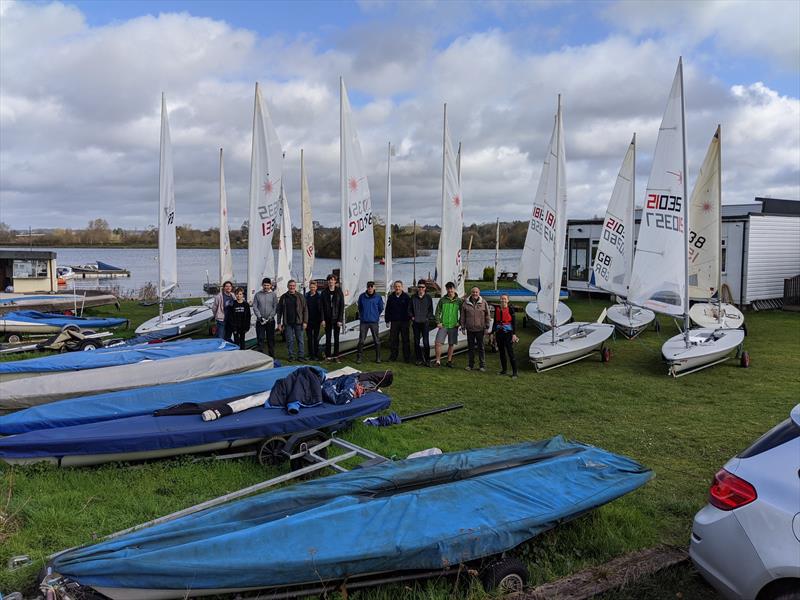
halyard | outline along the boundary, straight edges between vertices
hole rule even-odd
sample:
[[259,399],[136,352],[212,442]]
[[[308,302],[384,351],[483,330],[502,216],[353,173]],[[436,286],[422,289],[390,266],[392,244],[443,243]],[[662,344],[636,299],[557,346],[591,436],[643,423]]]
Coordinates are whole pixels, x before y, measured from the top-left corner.
[[[751,368],[744,369],[734,360],[676,380],[668,377],[660,356],[661,343],[677,331],[672,321],[660,315],[662,331],[647,330],[638,340],[612,339],[613,360],[603,365],[597,356],[537,375],[526,358],[534,332],[518,319],[520,378],[500,377],[498,355],[487,354],[487,372],[465,372],[466,355],[456,356],[456,369],[419,367],[386,362],[379,366],[395,370],[395,384],[387,390],[393,401],[392,409],[401,414],[462,402],[465,409],[378,430],[358,424],[341,436],[387,456],[401,458],[412,452],[434,446],[449,451],[544,438],[558,434],[627,455],[652,468],[656,477],[642,489],[537,538],[513,551],[529,563],[532,583],[540,584],[607,561],[623,553],[660,544],[687,547],[693,514],[704,504],[712,475],[731,457],[785,417],[800,397],[800,315],[774,311],[746,314],[748,333],[744,343],[752,358]],[[265,469],[249,458],[219,461],[186,457],[134,465],[113,464],[95,468],[61,470],[43,465],[24,468],[0,467],[0,587],[4,593],[17,589],[31,590],[44,557],[57,550],[93,541],[104,535],[280,474],[289,467]],[[661,574],[623,593],[625,597],[716,597],[684,567]],[[450,580],[392,586],[349,595],[353,598],[420,598],[483,597],[479,584],[460,584],[456,589]],[[569,299],[576,320],[594,320],[607,303],[601,299]],[[121,309],[135,327],[155,311],[127,301]],[[4,568],[11,557],[26,554],[35,560],[33,565],[14,571]],[[279,553],[263,548],[264,562],[279,560]],[[96,309],[92,314],[115,315],[115,309]],[[285,345],[279,344],[278,359],[286,357]],[[368,362],[360,366],[363,371],[379,368]]]

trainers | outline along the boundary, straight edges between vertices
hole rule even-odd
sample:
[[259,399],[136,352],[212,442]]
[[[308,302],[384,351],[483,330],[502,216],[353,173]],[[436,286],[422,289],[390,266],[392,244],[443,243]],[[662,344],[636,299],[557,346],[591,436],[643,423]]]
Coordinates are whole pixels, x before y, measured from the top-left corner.
[[466,366],[465,369],[466,371],[470,371],[474,369],[473,368],[472,366]]
[[381,363],[382,361],[380,357],[377,357],[375,360],[376,363]]
[[478,370],[481,372],[485,372],[486,371],[485,367],[480,367]]
[[502,375],[507,375],[507,371],[506,370],[502,370],[498,372],[498,375],[504,376]]
[[438,359],[437,361],[435,361],[434,365],[437,367],[441,367],[441,363]]
[[421,366],[423,365],[423,361],[419,360],[418,359],[415,363],[416,366]]
[[518,374],[516,373],[512,373],[511,378],[514,379],[518,379]]
[[362,361],[361,357],[358,357],[355,362],[358,364],[361,364],[362,362]]
[[446,364],[447,368],[454,368],[453,362],[452,361],[448,361]]

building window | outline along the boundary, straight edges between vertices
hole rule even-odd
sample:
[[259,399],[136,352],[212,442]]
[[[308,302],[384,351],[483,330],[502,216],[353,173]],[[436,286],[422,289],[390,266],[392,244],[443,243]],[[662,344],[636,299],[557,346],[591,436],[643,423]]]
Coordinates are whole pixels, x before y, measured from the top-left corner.
[[589,281],[590,259],[590,240],[587,238],[571,238],[569,241],[569,280],[576,281]]
[[726,259],[727,253],[726,244],[726,240],[723,238],[721,241],[720,264],[720,268],[721,274],[726,274]]
[[47,261],[41,260],[14,260],[13,265],[13,277],[16,279],[41,278],[45,278],[48,276]]

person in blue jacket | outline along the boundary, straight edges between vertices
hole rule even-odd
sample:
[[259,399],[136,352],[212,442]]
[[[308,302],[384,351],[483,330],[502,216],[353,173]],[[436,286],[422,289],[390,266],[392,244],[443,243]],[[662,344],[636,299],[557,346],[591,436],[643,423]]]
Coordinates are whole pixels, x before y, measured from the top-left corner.
[[375,292],[375,286],[373,281],[368,281],[366,291],[361,294],[358,299],[358,310],[360,322],[359,329],[359,338],[357,350],[357,362],[360,363],[363,357],[363,346],[368,332],[370,332],[375,346],[375,362],[381,363],[379,332],[379,320],[384,308],[384,302],[382,297]]

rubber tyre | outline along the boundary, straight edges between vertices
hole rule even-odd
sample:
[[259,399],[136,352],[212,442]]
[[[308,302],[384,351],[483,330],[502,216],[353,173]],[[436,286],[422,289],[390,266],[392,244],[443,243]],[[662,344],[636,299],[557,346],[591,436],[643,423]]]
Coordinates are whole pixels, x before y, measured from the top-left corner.
[[750,364],[750,357],[749,352],[745,351],[743,351],[740,358],[740,366],[743,368],[749,368]]
[[490,592],[497,591],[503,593],[520,592],[524,590],[528,583],[529,576],[528,569],[525,563],[517,558],[508,557],[499,560],[491,564],[485,568],[481,575],[481,580],[485,591]]
[[604,347],[601,351],[601,361],[604,363],[609,363],[612,357],[611,349],[606,347]]
[[79,345],[77,350],[84,351],[93,351],[98,349],[102,347],[102,342],[95,340],[90,339],[88,340],[82,340]]
[[6,337],[6,341],[9,343],[18,343],[22,341],[22,339],[21,335],[11,333],[13,334],[8,334]]
[[260,443],[258,447],[256,456],[260,465],[265,466],[277,466],[285,462],[286,458],[283,452],[286,442],[286,438],[279,436],[273,436]]

